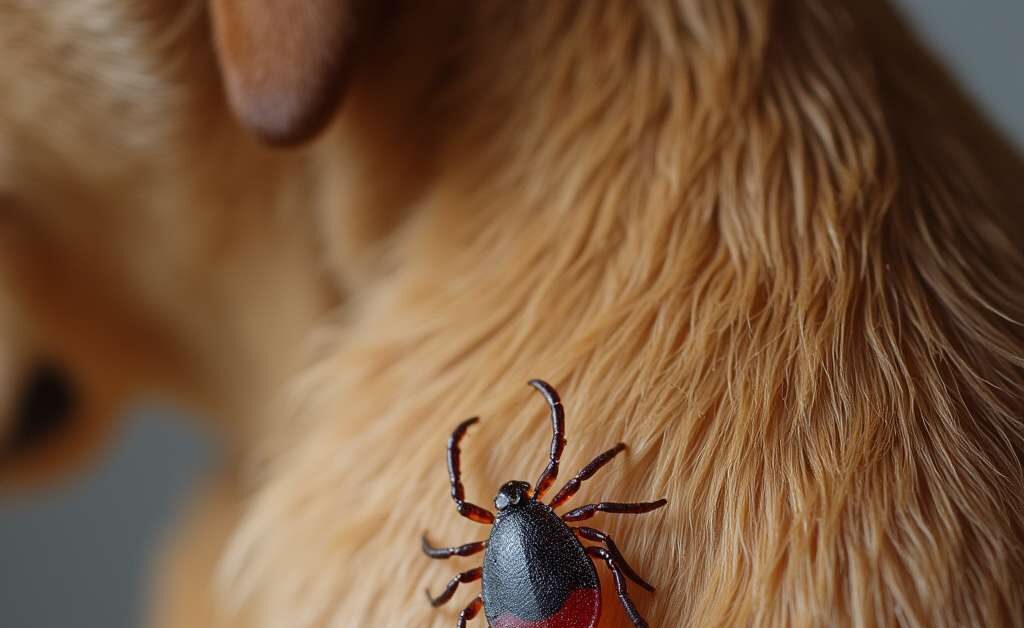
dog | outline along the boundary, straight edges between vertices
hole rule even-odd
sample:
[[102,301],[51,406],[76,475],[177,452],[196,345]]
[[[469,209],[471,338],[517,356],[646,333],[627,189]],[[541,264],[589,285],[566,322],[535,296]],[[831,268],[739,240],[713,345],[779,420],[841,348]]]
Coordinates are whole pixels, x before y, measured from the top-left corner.
[[[483,539],[487,529],[459,517],[447,497],[444,440],[469,415],[483,418],[462,449],[467,499],[483,505],[504,481],[537,477],[550,433],[525,381],[542,376],[563,393],[568,433],[562,481],[597,453],[623,440],[630,450],[582,488],[577,502],[669,499],[666,508],[640,519],[603,514],[602,524],[657,593],[630,592],[652,626],[1022,625],[1024,599],[1016,578],[1024,564],[1024,327],[1024,161],[982,117],[884,1],[826,6],[804,0],[541,3],[314,1],[293,12],[273,1],[90,0],[41,9],[20,3],[0,8],[1,77],[18,88],[0,111],[3,255],[14,373],[54,373],[75,402],[44,430],[15,415],[12,433],[44,434],[9,451],[6,476],[19,483],[79,457],[109,429],[114,407],[139,391],[171,395],[206,417],[227,446],[225,467],[202,488],[163,555],[153,606],[153,626],[449,626],[478,592],[462,584],[450,609],[432,610],[421,595],[476,564],[469,557],[438,564],[419,553],[420,535],[447,546]],[[604,626],[627,625],[606,579]]]

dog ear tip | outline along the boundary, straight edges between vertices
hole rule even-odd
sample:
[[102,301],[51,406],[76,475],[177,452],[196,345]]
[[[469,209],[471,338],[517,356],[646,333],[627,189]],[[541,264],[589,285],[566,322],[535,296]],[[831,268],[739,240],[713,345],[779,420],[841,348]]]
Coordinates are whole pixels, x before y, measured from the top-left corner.
[[232,108],[243,127],[263,143],[274,148],[286,148],[301,145],[317,137],[331,121],[337,96],[324,96],[319,104],[269,102],[259,98],[233,98]]
[[229,107],[243,127],[267,145],[278,147],[294,146],[312,139],[329,123],[343,96],[352,72],[354,38],[351,21],[345,0],[316,0],[296,17],[290,14],[289,3],[272,2],[216,0],[213,5],[213,45]]
[[290,148],[302,145],[313,139],[317,136],[324,125],[322,123],[284,124],[279,125],[262,123],[250,120],[246,124],[246,128],[259,140],[264,144],[273,148]]

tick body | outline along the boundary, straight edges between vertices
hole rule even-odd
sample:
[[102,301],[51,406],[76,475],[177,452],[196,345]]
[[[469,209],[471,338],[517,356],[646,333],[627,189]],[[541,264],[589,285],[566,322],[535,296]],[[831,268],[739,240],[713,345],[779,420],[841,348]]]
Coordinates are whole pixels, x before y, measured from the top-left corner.
[[[550,407],[553,432],[549,461],[533,489],[526,481],[511,481],[503,485],[494,499],[497,515],[465,500],[460,471],[460,441],[477,418],[466,420],[455,429],[448,443],[448,463],[452,497],[460,514],[481,524],[493,524],[487,540],[448,548],[434,548],[423,538],[423,550],[429,557],[442,559],[454,556],[467,556],[485,551],[483,566],[463,572],[454,577],[436,598],[427,593],[432,605],[438,606],[450,600],[460,584],[482,580],[482,592],[459,615],[457,627],[462,628],[483,609],[491,628],[595,628],[601,612],[600,585],[592,559],[601,559],[611,569],[619,600],[635,628],[648,627],[627,592],[627,578],[649,591],[654,591],[626,562],[611,537],[597,529],[582,526],[574,527],[567,523],[588,519],[597,513],[639,514],[658,509],[666,503],[665,499],[643,503],[619,503],[603,502],[586,505],[559,516],[554,510],[569,500],[584,482],[626,448],[622,442],[598,456],[565,485],[548,504],[541,499],[557,478],[561,455],[566,442],[564,436],[564,412],[559,397],[551,386],[538,379],[529,383],[542,394]],[[599,542],[601,546],[584,546],[581,540]]]
[[593,564],[573,532],[547,505],[527,498],[516,505],[511,505],[499,516],[490,533],[483,568],[483,600],[486,617],[493,628],[556,628],[570,626],[574,628],[593,628],[600,615],[600,595],[598,578]]

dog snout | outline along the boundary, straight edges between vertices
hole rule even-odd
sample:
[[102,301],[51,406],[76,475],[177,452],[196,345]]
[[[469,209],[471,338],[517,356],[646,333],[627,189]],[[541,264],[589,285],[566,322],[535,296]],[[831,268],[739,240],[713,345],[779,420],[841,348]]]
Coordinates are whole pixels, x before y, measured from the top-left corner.
[[5,417],[4,424],[3,444],[0,448],[0,457],[17,456],[30,453],[67,428],[73,420],[78,396],[70,372],[55,361],[48,359],[36,359],[18,373],[7,373],[7,379],[16,383],[6,385],[10,390],[3,396]]

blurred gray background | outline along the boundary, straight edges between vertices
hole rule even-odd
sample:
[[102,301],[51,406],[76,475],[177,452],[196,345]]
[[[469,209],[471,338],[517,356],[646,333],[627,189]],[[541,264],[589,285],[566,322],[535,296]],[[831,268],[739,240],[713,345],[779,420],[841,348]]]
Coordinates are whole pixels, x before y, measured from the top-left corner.
[[[146,589],[146,573],[153,549],[192,482],[215,460],[216,452],[196,429],[169,410],[143,407],[132,414],[115,447],[90,473],[52,491],[0,502],[0,628],[133,628],[140,625]],[[921,31],[1002,126],[1024,147],[1024,13],[1023,0],[900,0]]]

